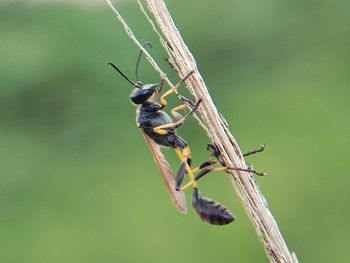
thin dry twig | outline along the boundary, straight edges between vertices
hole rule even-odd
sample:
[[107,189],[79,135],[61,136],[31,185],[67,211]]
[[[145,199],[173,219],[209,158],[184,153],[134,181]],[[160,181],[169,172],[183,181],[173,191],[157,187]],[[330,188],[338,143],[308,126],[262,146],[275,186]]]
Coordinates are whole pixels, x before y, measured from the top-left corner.
[[[145,11],[140,1],[138,1],[142,12],[145,14],[153,29],[157,33],[161,43],[176,64],[179,75],[182,79],[191,70],[195,69],[195,73],[190,76],[186,82],[189,90],[195,98],[201,98],[202,102],[198,109],[203,121],[210,140],[217,145],[227,166],[231,167],[247,169],[247,167],[238,144],[228,129],[226,122],[216,108],[209,93],[204,81],[197,68],[196,62],[193,56],[184,42],[169,13],[163,1],[164,0],[146,0],[150,11],[154,17],[157,24],[162,34],[159,33],[154,24]],[[261,193],[257,184],[251,174],[246,172],[234,170],[229,170],[229,174],[233,185],[248,215],[251,219],[258,235],[262,241],[266,252],[271,262],[282,263],[298,263],[295,253],[290,253],[275,220],[267,206],[265,198]],[[126,23],[112,4],[110,0],[106,0],[116,14],[118,19],[122,24],[128,34],[131,38],[145,54],[148,60],[166,81],[170,85],[172,85],[164,73],[149,54],[138,41]]]

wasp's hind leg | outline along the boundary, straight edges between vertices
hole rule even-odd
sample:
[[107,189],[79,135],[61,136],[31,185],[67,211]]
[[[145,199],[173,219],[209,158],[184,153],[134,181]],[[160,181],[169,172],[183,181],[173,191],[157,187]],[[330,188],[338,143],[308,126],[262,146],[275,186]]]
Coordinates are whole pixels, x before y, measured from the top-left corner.
[[195,178],[191,169],[190,166],[192,158],[190,148],[187,146],[183,148],[182,153],[180,149],[181,148],[175,147],[175,151],[180,159],[181,161],[181,165],[177,174],[176,178],[175,187],[177,191],[183,190],[180,187],[182,182],[184,178],[185,173],[187,172],[189,176],[191,181],[195,183],[190,184],[195,188],[199,187],[198,186],[196,182]]
[[[188,146],[184,148],[182,154],[179,148],[174,148],[179,157],[182,161],[179,171],[176,178],[176,189],[181,191],[190,186],[193,186],[194,189],[192,203],[193,207],[196,211],[201,220],[214,225],[225,225],[232,222],[236,219],[231,212],[225,207],[221,204],[210,199],[202,196],[198,190],[198,186],[196,181],[204,175],[208,173],[213,171],[217,171],[226,169],[225,167],[215,168],[207,168],[212,166],[218,162],[216,161],[208,161],[199,166],[191,171],[188,161],[191,157],[190,152]],[[191,180],[185,187],[180,187],[186,171],[187,171]],[[193,171],[199,171],[198,175],[194,178]]]
[[[180,188],[181,191],[192,185],[194,188],[192,203],[193,207],[201,220],[210,224],[217,225],[225,225],[230,223],[234,221],[235,219],[234,215],[223,205],[213,200],[208,198],[201,195],[196,182],[198,180],[203,176],[208,173],[214,171],[224,170],[226,167],[214,168],[213,170],[212,166],[219,162],[210,160],[191,170],[191,173],[198,172],[197,176],[193,179],[185,186]],[[185,172],[180,166],[180,170],[182,173],[182,179]],[[182,183],[180,182],[178,186]]]
[[[181,191],[187,188],[192,185],[194,181],[198,181],[202,176],[211,171],[212,170],[206,167],[210,167],[219,162],[212,160],[210,160],[205,162],[199,166],[193,169],[191,169],[192,173],[193,174],[199,172],[194,178],[194,180],[191,180],[186,186],[182,187],[181,186],[185,173],[187,172],[186,167],[186,163],[184,162],[183,161],[178,171],[176,178],[176,182],[175,187],[177,191]],[[187,163],[191,166],[191,159],[187,159]],[[180,153],[179,151],[178,156]]]
[[[222,166],[223,167],[213,168],[216,163],[224,164],[220,154],[220,153],[215,146],[211,150],[212,154],[219,159],[214,161],[210,160],[191,170],[192,177],[190,174],[191,180],[185,186],[180,187],[185,173],[185,164],[183,163],[179,170],[178,176],[176,184],[178,190],[182,191],[191,186],[195,187],[194,188],[192,203],[193,207],[201,220],[210,224],[217,225],[225,225],[230,223],[234,221],[235,219],[234,215],[223,205],[211,199],[202,196],[198,189],[197,181],[205,175],[213,172],[235,170],[248,172],[257,174],[258,175],[267,175],[264,173],[260,173],[250,168],[247,169],[243,168],[237,168]],[[264,147],[260,147],[259,149],[249,152],[245,156],[259,152],[263,151]],[[193,173],[195,173],[198,172],[196,176],[193,179]]]
[[214,160],[209,160],[205,162],[193,169],[192,170],[193,174],[194,173],[198,172],[204,169],[205,168],[210,167],[218,163],[218,161]]
[[[202,196],[199,191],[198,188],[194,188],[192,203],[193,207],[196,211],[199,217],[204,221],[214,225],[223,225],[228,224],[234,221],[235,219],[234,215],[223,205],[208,198]],[[267,175],[264,173],[260,173],[255,171],[251,169],[224,167],[215,168],[211,167],[217,161],[209,161],[205,163],[198,167],[198,173],[195,177],[195,179],[191,181],[180,189],[183,190],[188,187],[195,183],[206,174],[213,172],[222,171],[234,170],[243,171],[254,173],[258,175]]]
[[[176,182],[175,187],[177,191],[181,191],[187,188],[192,185],[193,185],[193,182],[198,180],[198,179],[204,175],[205,174],[198,176],[194,177],[194,180],[192,180],[187,184],[183,187],[181,187],[182,182],[184,178],[184,176],[186,172],[186,164],[183,162],[180,167],[177,174],[176,178]],[[193,169],[191,169],[192,173],[193,174],[199,171],[204,169],[217,163],[217,161],[213,161],[212,160],[205,162],[199,166]]]
[[[248,168],[244,168],[226,167],[219,167],[217,168],[207,168],[201,169],[195,177],[196,182],[197,181],[205,175],[209,173],[222,171],[226,171],[226,172],[230,170],[241,171],[246,172],[253,173],[259,176],[265,176],[268,174],[265,172],[260,172],[253,169],[249,167]],[[194,182],[190,181],[187,185],[183,186],[184,189],[188,187],[189,187],[190,184]]]
[[[223,167],[215,168],[209,167],[211,168],[203,168],[199,170],[194,171],[199,173],[193,178],[195,179],[190,180],[187,184],[179,188],[181,192],[182,191],[186,189],[195,183],[205,175],[209,173],[222,171],[226,171],[228,170],[227,167]],[[193,172],[195,169],[191,171]]]
[[230,170],[242,171],[246,172],[253,173],[259,176],[265,176],[268,174],[265,172],[259,172],[249,167],[248,168],[244,168],[224,167],[220,167],[214,168],[210,166],[212,166],[217,163],[219,162],[217,161],[211,161],[211,160],[206,162],[194,169],[192,169],[192,173],[198,173],[194,178],[193,180],[189,181],[186,185],[179,187],[179,190],[182,191],[186,189],[192,185],[197,181],[203,177],[204,175],[215,172],[226,171],[226,172]]

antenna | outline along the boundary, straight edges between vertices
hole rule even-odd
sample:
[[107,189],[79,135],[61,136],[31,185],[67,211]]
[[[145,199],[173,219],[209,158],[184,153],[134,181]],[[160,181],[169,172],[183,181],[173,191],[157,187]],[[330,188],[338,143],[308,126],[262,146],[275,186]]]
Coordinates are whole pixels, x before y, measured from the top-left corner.
[[[143,53],[143,50],[141,50],[138,56],[136,64],[136,71],[135,69],[136,80],[139,81],[140,79],[138,73],[140,61]],[[149,42],[144,42],[146,43],[142,44],[142,47],[145,48],[148,46],[151,48],[152,48],[152,44]]]
[[108,62],[108,64],[112,66],[115,70],[117,70],[120,75],[122,76],[130,83],[134,86],[138,86],[130,80],[118,67],[111,62]]

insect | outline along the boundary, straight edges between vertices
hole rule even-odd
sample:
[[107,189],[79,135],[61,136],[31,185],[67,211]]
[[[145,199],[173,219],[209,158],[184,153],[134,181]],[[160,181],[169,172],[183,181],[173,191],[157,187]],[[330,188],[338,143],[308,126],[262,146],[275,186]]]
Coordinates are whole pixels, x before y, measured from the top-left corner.
[[[138,72],[141,57],[143,53],[141,49],[136,64],[136,81],[132,82],[116,65],[111,62],[108,63],[125,79],[135,88],[131,94],[130,98],[133,103],[137,105],[137,125],[142,131],[158,165],[163,164],[159,167],[168,187],[172,185],[171,194],[173,198],[179,203],[178,207],[184,207],[184,199],[175,194],[180,192],[191,186],[194,188],[192,204],[197,213],[202,220],[211,224],[218,225],[223,225],[231,223],[235,218],[227,208],[220,204],[208,198],[202,196],[198,189],[197,180],[207,173],[206,167],[212,165],[213,161],[209,161],[191,170],[192,157],[190,148],[185,140],[177,134],[177,129],[185,123],[185,120],[193,114],[201,103],[200,99],[194,103],[184,103],[170,110],[176,121],[172,121],[170,117],[164,110],[167,105],[166,97],[173,93],[177,93],[177,88],[189,78],[190,78],[194,71],[190,71],[187,75],[174,86],[167,90],[159,99],[160,103],[156,102],[157,96],[161,93],[164,81],[162,79],[161,84],[143,84],[140,80]],[[181,162],[175,181],[171,181],[175,178],[171,177],[167,168],[166,161],[162,156],[159,145],[174,149]],[[185,174],[189,174],[190,182],[181,187]],[[188,109],[189,106],[191,109],[186,115],[182,115],[177,111]],[[143,47],[150,44],[146,42]],[[198,173],[195,177],[194,173]]]

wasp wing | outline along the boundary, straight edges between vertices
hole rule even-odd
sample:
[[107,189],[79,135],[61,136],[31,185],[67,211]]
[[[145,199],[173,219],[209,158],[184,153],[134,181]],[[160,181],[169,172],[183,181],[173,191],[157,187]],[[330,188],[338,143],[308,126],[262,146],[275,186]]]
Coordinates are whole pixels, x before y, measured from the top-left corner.
[[175,189],[175,178],[167,161],[165,157],[161,151],[160,146],[158,145],[151,139],[145,134],[142,132],[143,135],[149,147],[154,158],[154,160],[158,167],[160,171],[167,189],[170,197],[173,203],[178,209],[181,213],[187,213],[186,201],[185,196],[183,192],[177,191]]

